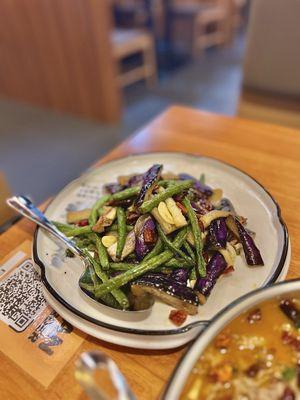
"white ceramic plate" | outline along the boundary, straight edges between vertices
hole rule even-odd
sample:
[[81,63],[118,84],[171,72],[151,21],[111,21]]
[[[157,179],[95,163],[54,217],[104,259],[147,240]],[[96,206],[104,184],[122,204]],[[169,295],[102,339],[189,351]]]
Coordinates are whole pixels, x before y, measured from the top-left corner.
[[[250,177],[237,169],[214,159],[179,153],[153,153],[131,156],[113,161],[87,173],[71,183],[59,193],[47,209],[46,214],[49,219],[65,221],[66,209],[79,209],[91,206],[101,194],[103,185],[116,180],[118,176],[137,172],[143,172],[154,163],[160,162],[164,164],[164,171],[186,172],[196,177],[205,172],[207,183],[213,187],[221,187],[225,194],[233,203],[238,213],[248,217],[248,227],[256,233],[256,242],[261,251],[265,263],[265,267],[248,267],[242,257],[237,257],[234,273],[223,277],[219,280],[206,304],[199,308],[199,315],[189,316],[185,324],[179,328],[175,327],[168,318],[171,307],[156,300],[150,313],[143,313],[139,316],[106,309],[99,304],[95,306],[81,291],[78,286],[78,280],[83,268],[79,260],[65,257],[63,247],[44,231],[37,229],[33,248],[33,258],[41,270],[42,281],[54,300],[75,317],[88,322],[102,330],[108,330],[129,335],[153,337],[153,347],[144,348],[165,348],[179,346],[177,339],[173,345],[166,340],[163,347],[156,343],[154,336],[166,336],[170,338],[176,335],[184,336],[182,344],[192,339],[203,326],[202,322],[210,321],[219,311],[237,298],[254,289],[274,282],[283,275],[284,266],[288,267],[288,234],[280,215],[280,210],[274,200],[263,187]],[[105,340],[116,343],[113,335],[106,337],[99,335]],[[86,331],[85,324],[81,324],[80,330]]]
[[299,296],[300,290],[300,280],[299,279],[279,283],[270,287],[259,289],[244,296],[231,304],[231,305],[215,316],[208,328],[201,332],[195,341],[190,347],[179,362],[168,383],[161,400],[175,400],[179,399],[181,393],[184,388],[187,379],[195,364],[203,352],[209,344],[224,327],[232,320],[253,307],[266,300],[286,295],[293,296]]

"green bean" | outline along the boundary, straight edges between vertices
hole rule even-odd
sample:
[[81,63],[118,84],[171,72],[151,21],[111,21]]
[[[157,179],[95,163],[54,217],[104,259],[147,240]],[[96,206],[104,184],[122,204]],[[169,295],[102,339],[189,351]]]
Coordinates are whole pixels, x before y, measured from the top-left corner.
[[182,180],[161,180],[157,182],[157,185],[161,187],[167,187],[171,185],[177,184],[183,182]]
[[205,174],[202,173],[200,176],[199,180],[202,185],[205,185]]
[[95,233],[93,236],[96,247],[100,264],[102,266],[103,270],[108,270],[110,267],[110,265],[106,248],[105,247],[102,243],[101,238]]
[[183,245],[183,246],[189,255],[192,259],[193,260],[195,261],[195,255],[190,245],[186,240]]
[[[106,294],[107,295],[101,296],[100,300],[107,305],[113,308],[121,309],[121,307],[119,303],[110,292]],[[93,282],[94,287],[92,292],[91,292],[94,296],[95,292],[95,289],[99,283],[100,281],[98,277],[95,272],[94,268],[91,265],[87,268],[89,269],[91,278]],[[83,289],[86,283],[86,282],[79,281],[80,288],[81,286]],[[83,283],[83,287],[82,285]]]
[[173,272],[173,268],[170,268],[162,266],[163,267],[157,267],[159,268],[155,269],[155,272],[161,272],[167,275],[171,274]]
[[[155,269],[159,266],[162,265],[168,261],[173,257],[173,253],[169,250],[166,250],[158,255],[147,261],[143,261],[139,264],[127,271],[122,274],[116,276],[108,281],[101,284],[96,288],[95,293],[96,297],[108,293],[113,292],[111,291],[120,287],[137,278],[147,272]],[[187,233],[186,228],[182,228],[177,235],[173,243],[177,248],[181,247],[186,237]]]
[[[99,279],[101,280],[102,284],[109,282],[109,279],[105,272],[102,270],[100,266],[94,258],[86,251],[84,251],[85,256],[87,257],[90,263],[93,267],[96,274]],[[112,295],[115,299],[120,305],[122,309],[128,309],[129,307],[129,302],[126,295],[123,293],[121,289],[115,288],[110,291]],[[95,296],[98,300],[99,298],[103,300],[103,295],[107,294],[109,292],[98,295],[96,292],[97,287],[99,287],[99,284],[96,284],[95,289]]]
[[[71,225],[62,223],[56,221],[52,221],[52,222],[56,227],[58,229],[67,236],[72,236],[74,235],[69,233],[71,232],[71,233],[75,232],[77,236],[77,232],[79,232],[78,234],[84,233],[88,233],[85,231],[90,231],[89,226],[79,227],[75,225]],[[84,230],[80,229],[80,231],[77,231],[78,228],[85,228]]]
[[155,245],[151,251],[144,257],[143,261],[146,261],[157,255],[162,252],[164,247],[163,244],[163,243],[159,237]]
[[168,248],[172,251],[174,255],[177,255],[182,258],[187,262],[191,262],[193,263],[192,259],[189,257],[182,251],[174,246],[174,245],[167,237],[160,226],[158,225],[157,224],[157,229],[160,237],[162,241],[165,245]]
[[93,205],[89,218],[89,225],[93,226],[94,225],[95,225],[98,219],[100,213],[99,213],[101,208],[110,200],[111,196],[112,195],[108,194],[106,195],[105,195],[96,201],[97,202]]
[[69,230],[74,228],[74,225],[70,225],[55,221],[52,221],[52,222],[56,227],[58,229],[62,232],[64,233]]
[[[114,223],[110,226],[105,229],[105,232],[117,231],[118,229],[118,223],[116,222]],[[126,225],[126,231],[129,232],[133,230],[134,228],[134,226],[130,225]]]
[[80,287],[94,294],[94,286],[93,284],[83,283],[85,282],[80,282]]
[[[100,280],[96,274],[94,269],[92,265],[89,265],[88,269],[94,286],[94,291],[101,281]],[[83,282],[79,281],[80,285],[81,285],[81,283]],[[91,257],[90,254],[89,257]]]
[[196,280],[197,276],[196,273],[196,269],[194,268],[192,268],[190,272],[189,279],[192,280]]
[[74,241],[75,241],[76,245],[80,248],[87,248],[88,250],[93,249],[93,250],[95,249],[95,245],[93,241],[89,238],[82,238],[76,237]]
[[189,220],[190,220],[192,231],[194,237],[196,253],[196,261],[198,272],[201,278],[206,276],[206,264],[202,254],[203,248],[203,244],[201,236],[201,233],[198,221],[196,214],[193,209],[189,200],[186,196],[183,201],[183,205],[186,207],[188,215]]
[[157,207],[160,202],[165,200],[170,197],[181,192],[186,189],[190,188],[194,183],[194,181],[190,180],[186,180],[179,183],[172,185],[167,188],[162,192],[156,195],[151,199],[147,201],[146,201],[140,206],[140,210],[143,214],[144,213],[150,212],[153,208]]
[[131,263],[127,263],[119,262],[121,263],[113,262],[111,263],[110,264],[110,268],[114,270],[121,271],[125,271],[129,270],[138,264]]
[[71,229],[67,230],[64,232],[63,232],[67,237],[78,236],[84,234],[93,232],[91,226],[84,226],[82,227],[75,227]]
[[111,196],[111,200],[114,201],[124,200],[131,197],[138,195],[140,191],[140,187],[139,186],[135,186],[137,187],[128,188],[122,191],[115,193],[112,195]]
[[165,263],[164,266],[172,268],[188,268],[193,266],[194,264],[191,262],[187,262],[187,261],[183,259],[179,259],[173,258],[172,259]]
[[124,210],[122,207],[118,207],[117,210],[118,233],[117,247],[116,251],[116,255],[117,259],[121,258],[126,239],[126,215]]

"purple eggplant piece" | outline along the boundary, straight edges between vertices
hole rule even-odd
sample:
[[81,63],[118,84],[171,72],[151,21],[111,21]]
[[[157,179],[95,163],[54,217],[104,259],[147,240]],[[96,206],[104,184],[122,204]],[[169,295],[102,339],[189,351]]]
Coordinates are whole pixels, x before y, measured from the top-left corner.
[[116,182],[107,184],[104,186],[107,192],[111,194],[113,194],[123,190],[127,188],[136,186],[141,185],[145,174],[139,174],[131,176],[126,184],[122,185]]
[[230,212],[235,215],[236,213],[236,212],[233,205],[230,200],[226,198],[222,198],[218,207],[215,208],[221,210],[222,210]]
[[181,284],[187,285],[187,281],[189,276],[190,271],[188,269],[184,268],[179,268],[172,271],[172,272],[169,276],[169,278]]
[[220,253],[216,252],[211,258],[207,264],[206,269],[206,277],[197,279],[195,284],[194,289],[199,292],[206,297],[209,296],[218,279],[225,270],[227,266],[226,262],[224,258]]
[[246,230],[243,226],[238,220],[236,217],[234,220],[237,228],[238,230],[240,240],[242,244],[247,264],[252,266],[259,265],[264,265],[264,263],[262,257],[258,248],[257,248],[253,239]]
[[130,177],[126,185],[128,187],[132,187],[137,186],[141,184],[142,184],[144,177],[145,174],[138,174]]
[[107,184],[104,186],[107,192],[111,194],[113,194],[121,191],[126,187],[123,185],[121,185],[117,183],[109,183],[111,184]]
[[157,240],[157,236],[156,227],[155,223],[151,217],[146,215],[142,215],[137,221],[134,228],[136,238],[135,245],[135,250],[137,261],[141,261],[145,256],[153,247]]
[[121,200],[114,200],[109,202],[109,204],[110,206],[119,207],[127,208],[133,204],[134,200],[133,196],[132,198],[125,199]]
[[144,291],[153,295],[177,309],[185,310],[189,315],[195,315],[198,310],[199,300],[196,292],[192,289],[178,282],[163,274],[157,273],[150,273],[141,277],[132,283],[131,288],[134,294],[138,294],[138,290]]
[[144,200],[147,193],[149,193],[158,180],[159,180],[163,166],[162,164],[154,164],[144,175],[141,189],[139,194],[136,200],[135,205],[138,207],[142,204]]
[[189,180],[191,179],[195,181],[194,188],[200,192],[204,194],[208,197],[212,195],[213,194],[213,190],[207,185],[203,184],[198,180],[194,178],[194,177],[190,175],[185,173],[182,173],[178,175],[180,180]]
[[212,245],[219,248],[224,248],[226,247],[227,237],[227,226],[225,220],[225,218],[218,218],[220,219],[213,220],[210,225],[209,228],[209,234],[210,238],[209,239]]

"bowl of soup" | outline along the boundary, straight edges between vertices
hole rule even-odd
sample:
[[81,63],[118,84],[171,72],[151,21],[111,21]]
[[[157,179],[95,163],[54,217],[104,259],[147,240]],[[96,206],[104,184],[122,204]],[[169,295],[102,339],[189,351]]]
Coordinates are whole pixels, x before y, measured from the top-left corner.
[[179,362],[172,376],[162,397],[165,400],[264,400],[272,399],[277,400],[287,400],[300,399],[300,280],[293,280],[279,283],[272,286],[254,291],[237,300],[217,315],[208,326],[196,339]]

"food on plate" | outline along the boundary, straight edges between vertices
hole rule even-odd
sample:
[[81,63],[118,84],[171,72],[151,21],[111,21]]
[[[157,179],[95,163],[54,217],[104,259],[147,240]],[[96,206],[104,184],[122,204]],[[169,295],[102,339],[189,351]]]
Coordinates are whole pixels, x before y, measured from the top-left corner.
[[[211,293],[217,281],[225,274],[234,273],[235,258],[243,248],[246,261],[249,266],[263,265],[263,259],[254,241],[255,234],[246,227],[247,218],[238,215],[230,201],[224,197],[221,187],[214,189],[207,185],[203,173],[199,179],[187,174],[163,173],[163,165],[155,164],[144,173],[118,177],[118,181],[104,186],[106,193],[89,209],[67,212],[66,218],[67,224],[56,222],[56,226],[82,249],[90,261],[90,266],[79,283],[82,289],[95,299],[112,307],[131,310],[139,308],[139,301],[151,300],[153,296],[169,305],[190,315],[197,314],[199,304],[203,304]],[[185,318],[176,318],[177,324]],[[176,319],[169,317],[172,322]]]
[[277,298],[266,301],[239,316],[227,325],[215,338],[204,351],[191,372],[186,385],[180,397],[181,400],[213,400],[226,399],[237,400],[241,399],[258,400],[272,399],[277,400],[291,400],[300,398],[300,340],[299,336],[300,320],[300,298]]

